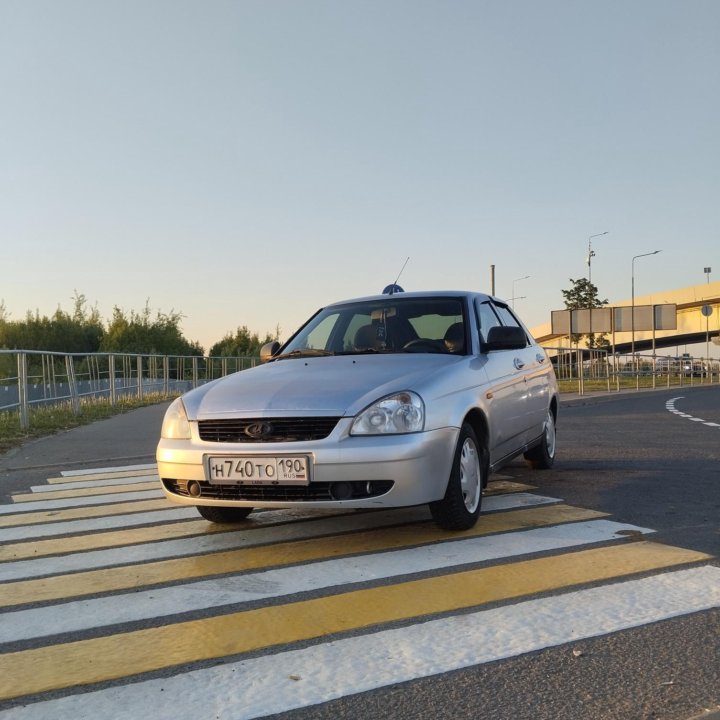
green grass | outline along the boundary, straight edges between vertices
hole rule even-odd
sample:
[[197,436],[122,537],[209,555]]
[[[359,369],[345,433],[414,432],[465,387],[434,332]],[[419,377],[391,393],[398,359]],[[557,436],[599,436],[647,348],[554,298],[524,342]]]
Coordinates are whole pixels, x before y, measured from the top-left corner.
[[[647,389],[654,387],[658,389],[670,387],[686,387],[691,385],[710,384],[709,378],[671,376],[669,384],[667,375],[656,377],[653,386],[653,377],[649,375],[642,375],[637,378],[633,376],[621,376],[618,384],[617,378],[611,378],[609,388],[610,393],[619,390]],[[604,379],[585,379],[583,385],[585,393],[608,392],[608,380]],[[561,393],[578,393],[578,379],[566,379],[557,381]],[[718,379],[716,374],[712,379],[712,383],[717,383]]]
[[19,413],[15,411],[0,412],[0,455],[30,440],[43,437],[114,416],[142,407],[167,401],[168,397],[159,393],[147,394],[142,400],[135,398],[119,398],[114,406],[106,399],[81,399],[80,413],[75,415],[69,402],[49,407],[34,407],[30,409],[29,428],[21,430]]

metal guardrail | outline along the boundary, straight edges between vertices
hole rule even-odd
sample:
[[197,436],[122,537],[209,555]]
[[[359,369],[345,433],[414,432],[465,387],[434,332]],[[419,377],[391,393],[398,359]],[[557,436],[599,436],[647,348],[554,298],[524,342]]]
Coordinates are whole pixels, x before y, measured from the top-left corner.
[[[25,350],[0,350],[0,411],[18,411],[21,429],[29,428],[31,407],[69,403],[75,415],[81,413],[81,399],[106,399],[113,405],[124,397],[142,398],[152,392],[167,397],[180,394],[209,381],[259,364],[259,357],[212,357],[117,353],[68,354]],[[579,394],[601,389],[608,391],[632,388],[720,383],[720,361],[701,358],[639,355],[631,356],[616,356],[606,351],[571,348],[545,348],[561,384],[576,383]]]
[[69,354],[26,350],[0,350],[0,411],[18,411],[21,429],[28,429],[30,422],[30,409],[35,406],[49,406],[68,402],[74,413],[79,415],[81,398],[106,399],[114,405],[123,397],[143,398],[146,394],[155,393],[167,396],[179,394],[212,380],[259,364],[259,357],[211,357],[116,353]]
[[553,364],[560,385],[577,382],[577,392],[582,395],[593,390],[619,391],[623,389],[635,389],[720,383],[720,360],[683,355],[679,357],[642,354],[628,355],[614,355],[608,351],[583,348],[561,348],[545,348]]

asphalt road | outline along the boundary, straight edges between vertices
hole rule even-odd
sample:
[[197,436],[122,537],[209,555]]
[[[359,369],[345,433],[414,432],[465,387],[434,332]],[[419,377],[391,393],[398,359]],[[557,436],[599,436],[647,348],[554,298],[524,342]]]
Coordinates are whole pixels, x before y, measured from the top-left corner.
[[25,491],[31,486],[63,471],[96,467],[110,467],[131,464],[155,462],[155,451],[162,421],[168,402],[146,407],[30,442],[5,454],[0,456],[0,502],[7,502],[11,493]]
[[[538,481],[538,485],[544,492],[557,493],[568,501],[607,512],[624,521],[656,529],[660,541],[700,550],[720,557],[720,387],[701,388],[697,387],[635,393],[592,400],[576,400],[563,407],[560,423],[558,461],[553,471]],[[667,404],[674,400],[671,406],[689,417],[669,411]]]
[[[496,720],[679,720],[698,717],[720,717],[720,609],[697,614],[534,653],[382,690],[275,717],[296,720],[412,718],[489,718]],[[675,389],[575,399],[562,405],[558,428],[558,452],[555,467],[546,473],[529,470],[519,460],[502,471],[518,480],[533,483],[541,493],[562,498],[570,504],[610,513],[613,519],[657,530],[655,541],[706,552],[720,558],[720,429],[704,423],[720,423],[720,387]],[[674,399],[674,407],[690,417],[670,412],[667,404]]]
[[[295,720],[416,718],[546,720],[688,720],[720,709],[720,609],[716,608],[622,631],[393,685],[273,716]],[[519,460],[501,471],[514,480],[535,485],[537,493],[558,498],[574,506],[610,513],[612,520],[655,530],[653,541],[704,552],[716,557],[709,563],[717,567],[720,544],[720,387],[695,387],[564,401],[558,425],[558,457],[551,471],[531,471]],[[0,458],[0,492],[3,500],[65,470],[151,462],[164,406],[155,406],[31,443]]]

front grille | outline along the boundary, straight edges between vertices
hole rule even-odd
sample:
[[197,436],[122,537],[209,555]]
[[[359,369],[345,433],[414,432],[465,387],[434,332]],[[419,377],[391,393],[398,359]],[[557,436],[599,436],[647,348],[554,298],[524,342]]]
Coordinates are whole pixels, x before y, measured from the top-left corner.
[[[254,486],[220,485],[211,484],[205,481],[198,482],[201,489],[200,498],[222,500],[266,501],[291,502],[316,501],[329,501],[333,499],[330,492],[331,483],[311,483],[306,486]],[[393,481],[373,481],[369,483],[364,481],[355,481],[347,484],[352,485],[352,496],[346,499],[361,499],[380,496],[390,491],[393,486]],[[187,482],[170,479],[163,479],[162,481],[166,489],[171,493],[187,497],[192,497],[187,489]]]
[[328,437],[339,421],[340,417],[310,417],[308,418],[262,418],[203,420],[198,422],[200,438],[205,441],[227,443],[250,443],[295,442],[318,440]]

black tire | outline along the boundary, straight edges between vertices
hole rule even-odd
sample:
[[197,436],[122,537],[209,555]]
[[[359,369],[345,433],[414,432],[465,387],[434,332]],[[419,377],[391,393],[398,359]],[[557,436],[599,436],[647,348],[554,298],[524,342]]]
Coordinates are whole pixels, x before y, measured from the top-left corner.
[[532,468],[537,469],[551,469],[554,463],[556,451],[556,424],[554,415],[552,409],[548,409],[546,420],[543,427],[543,434],[540,444],[528,451],[523,455]]
[[487,464],[485,447],[481,446],[473,429],[468,423],[464,423],[461,428],[445,495],[442,500],[431,502],[429,506],[433,519],[441,528],[449,530],[466,530],[472,528],[476,523],[480,512],[482,500],[482,489],[487,483]]
[[199,513],[203,518],[213,523],[226,524],[239,522],[245,519],[253,511],[253,507],[225,507],[203,506],[196,506]]

